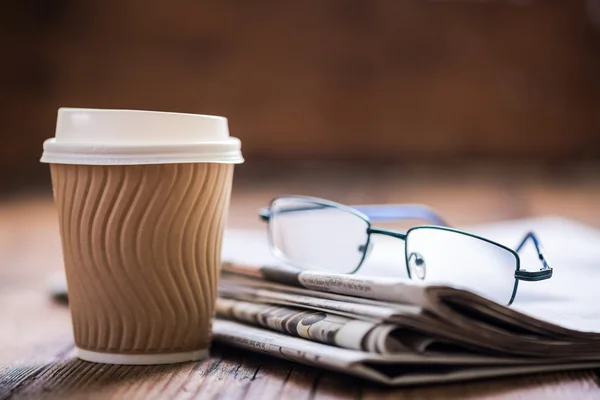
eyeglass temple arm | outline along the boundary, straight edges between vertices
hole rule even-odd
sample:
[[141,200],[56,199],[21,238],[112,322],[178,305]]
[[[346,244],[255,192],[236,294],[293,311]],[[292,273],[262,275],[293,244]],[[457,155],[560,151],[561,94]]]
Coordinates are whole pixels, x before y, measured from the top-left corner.
[[389,221],[411,219],[421,219],[442,226],[450,226],[433,210],[426,206],[418,204],[398,204],[394,205],[366,205],[352,206],[352,207],[368,216],[371,221]]
[[[366,205],[350,206],[366,215],[372,221],[389,221],[409,219],[420,219],[431,222],[437,225],[445,226],[449,226],[438,214],[429,207],[417,204],[407,204],[405,205],[399,204],[397,205]],[[259,215],[262,220],[269,221],[271,214],[270,208],[260,208]],[[314,209],[303,207],[296,210],[288,210],[291,211],[298,211]]]
[[536,235],[532,232],[528,232],[525,236],[521,241],[515,250],[518,253],[524,246],[528,241],[532,241],[536,249],[539,259],[542,264],[541,270],[535,271],[517,270],[515,273],[515,278],[520,280],[527,281],[538,281],[548,279],[552,277],[553,269],[549,265],[546,260],[543,254],[542,247],[539,240]]

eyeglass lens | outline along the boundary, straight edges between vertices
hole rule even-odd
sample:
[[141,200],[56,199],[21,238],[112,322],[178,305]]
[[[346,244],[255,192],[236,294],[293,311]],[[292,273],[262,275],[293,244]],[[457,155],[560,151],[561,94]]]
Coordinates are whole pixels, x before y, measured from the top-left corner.
[[467,289],[504,304],[508,303],[512,294],[515,281],[514,274],[517,264],[516,256],[508,250],[495,244],[467,234],[438,228],[424,227],[419,227],[410,230],[406,239],[406,257],[411,277],[418,280],[425,280],[429,283],[449,284]]
[[271,244],[276,255],[294,265],[301,268],[325,270],[337,273],[351,273],[360,265],[368,241],[367,222],[353,213],[332,206],[298,198],[281,198],[275,200],[271,205],[271,213],[269,225],[269,233]]

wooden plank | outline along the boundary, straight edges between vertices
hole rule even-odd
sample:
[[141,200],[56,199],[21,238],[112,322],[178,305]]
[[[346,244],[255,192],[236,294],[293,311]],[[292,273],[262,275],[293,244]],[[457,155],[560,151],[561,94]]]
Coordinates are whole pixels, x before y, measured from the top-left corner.
[[200,363],[191,363],[163,366],[130,366],[108,365],[89,363],[77,359],[71,356],[65,359],[55,363],[41,374],[32,382],[14,393],[13,398],[59,398],[63,399],[80,398],[138,398],[142,399],[161,398],[170,398],[181,393],[181,398],[193,398],[206,377],[214,371],[221,361],[218,356],[214,356]]
[[360,379],[352,379],[337,373],[326,372],[328,373],[321,373],[315,385],[313,399],[318,400],[353,399],[358,400],[361,398],[362,390],[361,385],[364,381]]
[[257,371],[252,382],[247,391],[244,398],[248,399],[271,398],[276,399],[281,398],[281,394],[288,383],[288,379],[293,370],[293,365],[289,363],[284,363],[274,359],[270,358],[264,360],[264,361]]
[[314,369],[304,366],[297,366],[291,371],[281,392],[281,398],[284,399],[306,400],[311,399],[314,395],[320,370]]
[[45,198],[27,198],[16,201],[4,202],[0,208],[0,399],[7,398],[14,389],[24,384],[45,370],[47,366],[73,347],[69,312],[64,306],[54,303],[48,295],[46,284],[47,275],[62,267],[60,244],[52,200]]
[[[554,397],[567,394],[572,398],[597,398],[599,394],[597,374],[588,371],[526,376],[515,378],[396,389],[387,388],[357,379],[302,366],[288,375],[284,373],[264,373],[262,386],[256,378],[257,371],[255,367],[264,360],[258,355],[235,356],[218,354],[203,362],[169,366],[151,366],[135,367],[110,365],[106,366],[83,362],[72,358],[56,363],[42,374],[31,384],[14,394],[13,399],[45,398],[76,399],[81,398],[126,399],[160,399],[165,398],[188,399],[194,398],[211,399],[277,399],[281,398],[304,399],[411,399],[415,398],[434,399],[481,397],[502,399],[524,394],[533,398]],[[284,361],[282,370],[290,369]],[[264,378],[270,380],[269,385],[264,385]]]
[[475,398],[496,399],[531,398],[557,398],[598,399],[600,392],[598,388],[598,378],[593,372],[585,371],[574,371],[561,373],[529,375],[525,376],[492,380],[485,380],[467,383],[463,382],[450,384],[420,386],[420,387],[396,389],[391,390],[370,385],[363,388],[363,400],[406,399],[432,399],[430,400]]
[[[253,376],[254,371],[249,371],[248,368],[243,366],[243,357],[235,354],[231,357],[223,357],[217,368],[213,370],[209,377],[199,389],[196,394],[208,399],[217,399],[225,391],[230,390],[232,394],[237,392],[238,396],[243,395],[244,391],[238,386],[245,386],[248,380],[248,375]],[[238,376],[238,370],[240,373],[238,382]],[[231,397],[234,398],[241,398],[239,397]]]
[[[0,204],[0,400],[14,393],[14,398],[137,398],[286,399],[302,400],[306,399],[453,398],[476,397],[496,398],[533,397],[600,397],[597,374],[587,371],[526,376],[474,382],[398,389],[388,389],[354,378],[222,346],[216,346],[210,358],[204,362],[167,366],[132,367],[95,365],[74,359],[71,351],[73,344],[68,309],[49,300],[46,277],[62,268],[60,246],[56,217],[51,198],[24,197]],[[563,170],[560,176],[534,169],[516,169],[457,168],[446,171],[417,167],[408,168],[390,165],[352,166],[310,164],[277,168],[244,170],[236,178],[229,224],[234,227],[263,227],[254,213],[274,196],[286,192],[312,194],[351,204],[371,202],[429,202],[456,225],[508,218],[524,217],[554,212],[600,225],[600,181],[592,170]]]
[[[212,399],[240,399],[245,398],[278,399],[291,369],[291,364],[236,349],[217,346],[209,359],[201,362],[162,366],[122,366],[87,363],[74,358],[72,354],[43,371],[34,381],[16,391],[13,395],[14,399],[41,398],[73,399],[77,398],[130,399],[157,399],[166,398],[189,399],[195,398]],[[310,394],[312,383],[301,389]],[[266,366],[260,376],[258,372],[264,364]],[[306,377],[302,377],[299,382],[307,382]]]
[[42,365],[27,366],[5,367],[0,367],[0,400],[4,400],[8,398],[14,390],[29,380],[32,379],[41,373],[46,367]]
[[0,303],[2,307],[0,329],[0,365],[43,365],[56,359],[57,355],[72,347],[72,337],[69,313],[66,307],[53,304],[46,291],[35,291],[31,289],[14,290],[0,292]]

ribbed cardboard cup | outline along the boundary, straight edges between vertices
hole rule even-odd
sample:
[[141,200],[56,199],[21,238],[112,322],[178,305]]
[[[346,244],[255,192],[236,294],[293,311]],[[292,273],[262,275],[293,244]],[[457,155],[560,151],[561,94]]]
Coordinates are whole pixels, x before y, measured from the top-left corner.
[[239,140],[229,137],[226,118],[210,116],[125,110],[59,109],[56,137],[45,142],[42,162],[50,163],[54,197],[57,206],[75,341],[78,357],[87,361],[120,364],[159,364],[198,360],[207,356],[211,341],[211,327],[221,263],[221,245],[228,212],[234,164],[242,162]]

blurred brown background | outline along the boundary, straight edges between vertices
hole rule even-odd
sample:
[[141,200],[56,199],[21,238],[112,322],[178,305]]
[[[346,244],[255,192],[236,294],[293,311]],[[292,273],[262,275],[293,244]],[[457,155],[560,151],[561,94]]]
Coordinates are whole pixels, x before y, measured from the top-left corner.
[[[13,391],[18,396],[38,392],[83,396],[86,389],[141,395],[147,384],[118,369],[119,379],[111,379],[111,369],[79,369],[70,359],[73,345],[68,310],[49,301],[47,276],[63,269],[57,213],[51,197],[49,166],[39,163],[43,140],[53,136],[58,107],[126,108],[223,115],[229,118],[231,134],[241,139],[246,163],[236,168],[228,227],[266,229],[256,212],[278,194],[305,194],[352,204],[379,203],[425,203],[436,209],[451,225],[462,227],[495,221],[557,215],[600,228],[600,0],[100,0],[7,0],[0,2],[0,327],[0,395]],[[440,386],[429,392],[405,392],[406,397],[484,396],[505,398],[574,393],[598,397],[598,371],[486,382],[481,386]],[[221,363],[193,366],[195,373],[160,374],[156,394],[167,377],[179,387],[226,387],[236,375],[233,389],[241,394],[249,381],[234,366],[263,365],[254,389],[273,388],[286,376],[285,370],[249,356],[237,354]],[[303,397],[335,397],[338,379],[312,371],[289,377],[294,392]]]
[[4,3],[0,19],[2,51],[1,81],[0,180],[4,191],[37,182],[48,182],[47,167],[38,163],[43,140],[53,135],[57,108],[61,106],[160,110],[223,115],[229,117],[231,134],[243,140],[243,150],[249,164],[267,159],[340,159],[435,163],[492,159],[501,163],[528,162],[552,164],[600,158],[600,8],[597,0],[547,1],[407,1],[385,0],[237,1],[59,0],[23,0]]

